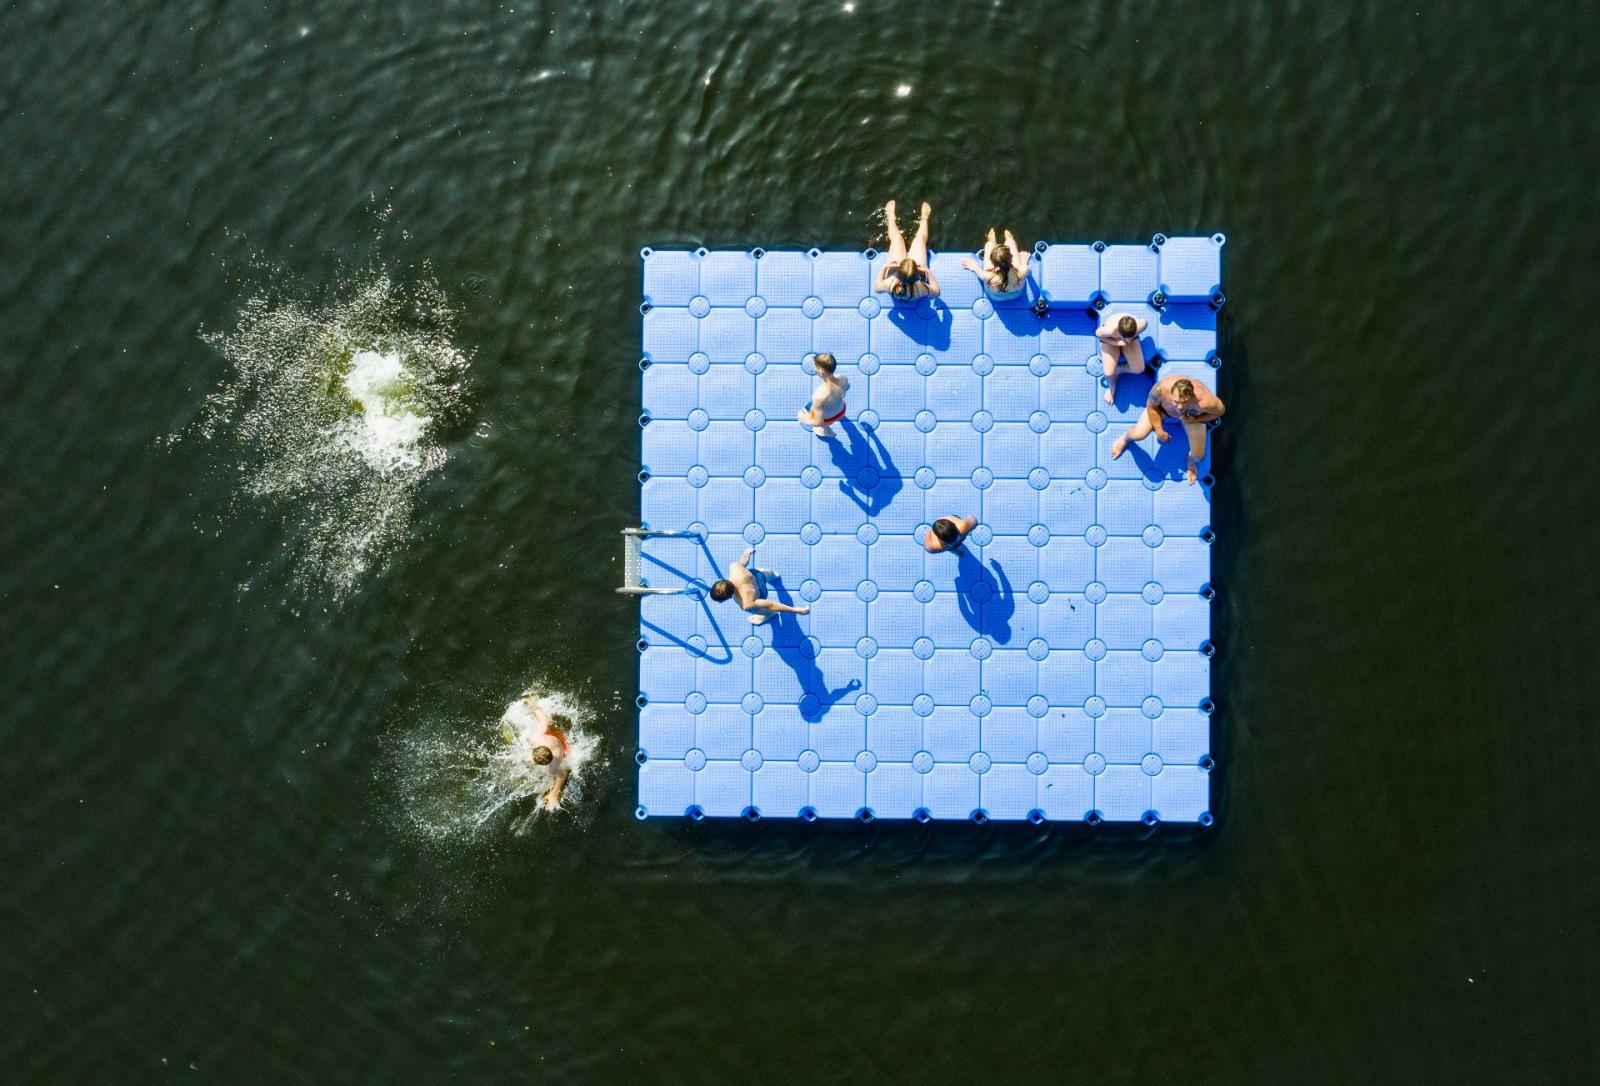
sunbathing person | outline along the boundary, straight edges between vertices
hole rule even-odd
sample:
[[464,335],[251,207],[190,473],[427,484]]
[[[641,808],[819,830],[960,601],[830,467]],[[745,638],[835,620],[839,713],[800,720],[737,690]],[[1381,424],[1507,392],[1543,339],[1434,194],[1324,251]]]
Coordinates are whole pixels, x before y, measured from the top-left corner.
[[881,275],[874,285],[874,291],[889,293],[898,302],[913,302],[923,297],[938,297],[940,288],[928,265],[927,244],[931,206],[925,201],[921,206],[921,215],[913,241],[908,248],[898,226],[895,200],[886,202],[884,211],[890,244],[887,254],[887,262]]
[[743,611],[750,612],[749,622],[753,625],[764,624],[773,611],[803,615],[809,614],[810,606],[794,607],[766,597],[767,581],[779,579],[776,571],[747,567],[755,551],[753,547],[747,549],[739,560],[728,567],[726,578],[717,580],[710,588],[711,599],[720,602],[735,598]]
[[1015,239],[1009,230],[1004,232],[1004,243],[997,243],[995,230],[990,228],[982,253],[982,263],[964,257],[961,265],[978,275],[991,299],[1001,301],[1015,299],[1023,294],[1028,271],[1029,253],[1019,248]]
[[806,407],[797,413],[797,420],[803,425],[809,426],[818,437],[828,438],[835,436],[830,424],[842,420],[846,414],[844,395],[849,386],[849,379],[836,376],[837,362],[832,353],[822,352],[814,356],[813,363],[819,379],[819,383]]
[[958,517],[947,516],[936,519],[925,534],[923,542],[926,550],[935,553],[957,549],[965,538],[976,526],[978,522],[974,516]]
[[1221,400],[1203,383],[1187,377],[1174,375],[1156,383],[1151,390],[1145,409],[1135,423],[1113,443],[1110,451],[1113,461],[1121,456],[1130,441],[1139,441],[1153,431],[1161,443],[1170,439],[1164,424],[1168,418],[1180,421],[1190,443],[1185,478],[1190,485],[1196,482],[1198,466],[1206,451],[1207,423],[1222,416],[1226,409]]
[[1125,313],[1110,315],[1095,333],[1100,345],[1102,371],[1109,384],[1103,398],[1107,404],[1113,404],[1119,373],[1142,373],[1146,367],[1140,338],[1149,323]]

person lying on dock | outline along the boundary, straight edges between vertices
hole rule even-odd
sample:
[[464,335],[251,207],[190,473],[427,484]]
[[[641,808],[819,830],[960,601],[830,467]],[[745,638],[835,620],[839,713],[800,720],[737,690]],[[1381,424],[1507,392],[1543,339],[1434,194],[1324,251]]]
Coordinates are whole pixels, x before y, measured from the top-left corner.
[[1142,373],[1146,367],[1140,337],[1148,326],[1148,321],[1136,318],[1129,313],[1111,314],[1095,333],[1100,345],[1102,371],[1109,384],[1103,398],[1108,405],[1114,403],[1119,373]]
[[978,522],[974,516],[958,517],[947,516],[936,519],[925,534],[923,543],[927,551],[934,553],[958,549],[965,537],[976,527]]
[[1004,243],[997,243],[995,230],[990,228],[982,253],[982,263],[963,257],[962,266],[978,275],[991,299],[1001,301],[1015,299],[1023,294],[1028,271],[1029,253],[1019,248],[1015,239],[1009,230],[1004,231]]
[[1190,440],[1185,479],[1190,485],[1196,482],[1198,466],[1206,451],[1207,423],[1223,416],[1226,406],[1203,382],[1179,375],[1173,375],[1156,383],[1151,390],[1144,410],[1137,421],[1113,443],[1110,451],[1113,461],[1121,456],[1130,441],[1137,442],[1153,431],[1161,443],[1170,439],[1164,425],[1167,419],[1177,419]]
[[896,219],[896,202],[891,200],[886,203],[884,210],[890,244],[883,272],[874,285],[874,291],[889,293],[896,301],[912,302],[923,297],[938,297],[940,288],[928,265],[927,245],[931,207],[926,201],[921,206],[921,215],[913,241],[908,249]]
[[779,576],[775,571],[748,567],[755,551],[753,547],[747,549],[739,560],[728,567],[726,578],[717,580],[710,588],[711,599],[720,602],[735,598],[743,611],[750,612],[749,623],[759,625],[767,621],[770,613],[778,612],[805,615],[810,613],[809,606],[798,607],[787,605],[767,597],[767,582],[777,580]]
[[811,399],[804,408],[797,413],[797,420],[803,425],[809,426],[818,437],[828,438],[835,436],[830,424],[844,419],[846,412],[844,394],[849,386],[848,378],[836,376],[837,362],[832,353],[822,352],[815,355],[813,361],[819,381]]
[[541,801],[546,810],[553,810],[558,806],[560,796],[569,775],[568,761],[569,747],[566,731],[556,722],[567,723],[564,718],[553,718],[531,694],[525,698],[525,704],[536,722],[544,731],[530,737],[530,762],[544,770],[554,782]]

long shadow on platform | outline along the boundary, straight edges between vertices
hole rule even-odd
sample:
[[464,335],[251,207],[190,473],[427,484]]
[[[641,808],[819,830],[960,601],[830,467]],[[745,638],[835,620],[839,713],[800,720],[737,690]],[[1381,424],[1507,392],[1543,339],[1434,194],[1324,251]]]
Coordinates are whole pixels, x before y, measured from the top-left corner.
[[[773,627],[772,646],[781,659],[794,671],[804,693],[798,705],[803,719],[811,723],[818,721],[847,694],[861,687],[861,683],[855,679],[830,692],[815,657],[815,651],[799,624],[797,616],[785,613],[772,614],[769,622]],[[795,604],[791,595],[777,578],[769,578],[768,583],[778,601],[786,605]]]
[[839,483],[840,490],[870,517],[883,511],[904,486],[904,480],[881,440],[873,429],[859,427],[849,418],[839,423],[849,440],[848,446],[837,438],[823,439],[823,444],[844,477]]
[[974,630],[1000,644],[1008,644],[1012,636],[1010,621],[1016,610],[1014,590],[999,561],[991,560],[993,574],[973,555],[968,547],[962,546],[956,550],[959,566],[955,584],[958,607],[963,618]]
[[[693,597],[705,615],[708,627],[713,631],[721,650],[719,655],[713,655],[710,644],[701,647],[658,625],[641,618],[640,626],[654,632],[664,641],[681,647],[692,657],[718,664],[729,664],[733,658],[730,645],[712,609],[703,582],[694,576],[651,554],[641,554],[642,560],[682,578],[685,584],[694,584],[698,590]],[[709,550],[702,539],[701,546],[709,556]]]
[[[1141,445],[1131,443],[1127,446],[1125,455],[1130,456],[1146,478],[1153,481],[1183,481],[1186,472],[1189,441],[1187,433],[1175,422],[1169,422],[1166,429],[1170,439],[1163,443],[1158,442],[1154,458]],[[1208,470],[1206,459],[1202,457],[1201,474]]]
[[932,351],[947,350],[951,342],[952,312],[949,306],[938,299],[922,298],[914,305],[889,301],[884,303],[889,308],[888,321],[914,342]]

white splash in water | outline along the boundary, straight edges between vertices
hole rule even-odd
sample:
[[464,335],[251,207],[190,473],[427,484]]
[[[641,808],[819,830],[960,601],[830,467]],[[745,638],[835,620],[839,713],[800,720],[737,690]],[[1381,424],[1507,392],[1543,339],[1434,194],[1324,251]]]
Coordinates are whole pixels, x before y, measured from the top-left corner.
[[593,768],[604,763],[600,741],[590,730],[594,712],[573,697],[556,691],[533,690],[509,704],[497,722],[483,722],[451,735],[428,737],[410,736],[401,743],[399,772],[405,820],[426,839],[436,840],[474,836],[493,832],[524,833],[550,813],[543,802],[555,783],[547,769],[531,762],[534,740],[545,733],[545,716],[564,732],[569,746],[565,758],[569,776],[560,796],[556,811],[570,810],[582,803],[585,779]]
[[432,418],[409,409],[406,397],[410,383],[399,354],[362,350],[354,354],[343,382],[354,404],[359,405],[360,414],[346,420],[338,431],[339,439],[374,468],[382,472],[414,470],[423,465],[425,455],[421,446]]
[[266,512],[282,519],[290,535],[289,576],[301,590],[329,589],[337,599],[356,589],[365,574],[380,566],[409,535],[416,496],[424,479],[443,465],[447,456],[438,432],[464,414],[467,358],[450,343],[454,317],[442,291],[430,279],[404,289],[379,271],[345,284],[342,299],[324,308],[263,293],[246,301],[233,331],[202,337],[220,352],[228,368],[207,400],[195,433],[225,450],[239,482],[230,507],[234,514]]

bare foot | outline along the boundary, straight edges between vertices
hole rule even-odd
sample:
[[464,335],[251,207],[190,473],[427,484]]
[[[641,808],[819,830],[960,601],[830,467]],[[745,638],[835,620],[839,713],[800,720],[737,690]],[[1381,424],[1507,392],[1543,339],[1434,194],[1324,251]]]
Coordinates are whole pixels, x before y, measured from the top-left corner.
[[797,420],[801,425],[808,426],[812,426],[811,417],[811,413],[807,410],[798,410],[796,416]]
[[893,222],[896,216],[896,201],[891,199],[886,202],[884,209],[885,216],[888,221]]
[[1114,392],[1109,386],[1103,396],[1104,402],[1109,405],[1114,405]]
[[835,436],[835,433],[831,426],[827,425],[815,426],[812,428],[815,435],[821,438],[830,438]]
[[1128,440],[1127,436],[1125,433],[1115,441],[1112,446],[1110,452],[1111,459],[1118,459],[1124,453]]
[[802,615],[809,615],[811,610],[808,604],[797,612]]
[[1196,483],[1197,479],[1197,475],[1195,467],[1191,465],[1186,468],[1185,479],[1186,483],[1192,485]]
[[931,214],[931,205],[925,201],[921,204],[920,213],[920,222],[926,222]]
[[1159,442],[1164,443],[1170,440],[1170,435],[1164,426],[1154,428],[1154,432]]

